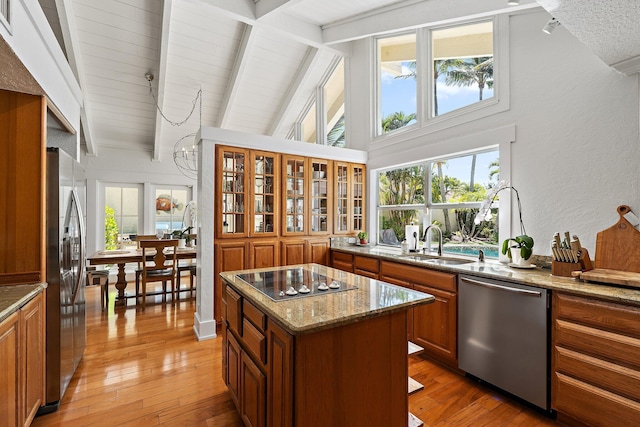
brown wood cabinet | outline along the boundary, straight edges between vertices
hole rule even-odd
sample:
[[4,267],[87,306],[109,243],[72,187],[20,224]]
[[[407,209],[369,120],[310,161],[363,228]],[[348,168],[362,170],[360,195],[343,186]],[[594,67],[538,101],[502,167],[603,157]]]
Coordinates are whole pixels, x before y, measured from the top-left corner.
[[[290,334],[227,284],[225,284],[225,300],[227,315],[223,322],[227,329],[223,343],[223,352],[226,356],[223,377],[230,390],[234,402],[245,424],[249,426],[311,426],[352,425],[364,422],[371,426],[384,426],[399,425],[398,420],[407,420],[408,408],[406,377],[408,373],[405,335],[406,325],[406,311],[400,311],[333,328],[294,336]],[[264,353],[256,352],[256,342],[264,339],[266,347]],[[244,327],[236,327],[241,318]],[[336,381],[340,381],[340,387],[336,387]]]
[[391,283],[434,295],[437,300],[433,303],[413,309],[409,339],[424,348],[424,353],[446,365],[457,368],[457,275],[415,266],[383,260],[380,260],[380,280],[387,281]]
[[275,239],[251,239],[249,242],[249,268],[259,268],[272,267],[280,265],[279,250],[279,241]]
[[309,218],[310,222],[308,228],[310,235],[326,235],[331,232],[331,227],[333,219],[332,210],[332,196],[333,183],[332,185],[333,162],[330,160],[309,158],[309,170],[312,176],[309,180],[310,185],[307,192],[309,195]]
[[309,175],[309,167],[307,158],[300,156],[286,155],[282,155],[283,183],[282,189],[281,208],[283,213],[282,236],[302,236],[307,234],[308,220],[307,222],[309,208],[307,195]]
[[249,151],[236,147],[216,146],[216,169],[218,178],[216,182],[216,219],[215,229],[217,238],[235,238],[248,236],[248,204],[249,172],[247,168],[249,164]]
[[559,419],[593,426],[634,425],[640,420],[640,311],[638,307],[556,292],[553,296],[552,309],[553,326],[552,333],[552,408],[557,410]]
[[335,161],[334,164],[334,207],[335,211],[334,230],[334,234],[341,235],[351,235],[365,229],[365,216],[366,172],[365,165]]
[[374,257],[369,257],[358,255],[354,255],[354,261],[353,259],[354,267],[354,273],[367,277],[375,279],[379,279],[379,260]]
[[44,381],[45,369],[45,345],[44,298],[41,292],[20,309],[11,315],[0,324],[0,367],[2,374],[0,378],[0,425],[7,426],[26,426],[30,425],[38,409],[44,402],[45,385]]
[[44,97],[0,90],[0,183],[0,203],[3,207],[0,212],[0,284],[32,283],[45,280],[45,183],[45,164],[46,102]]
[[347,253],[336,251],[331,251],[331,266],[334,268],[353,273],[354,272],[353,261],[354,255]]
[[227,271],[239,270],[248,268],[248,244],[246,240],[239,240],[237,241],[225,241],[219,242],[214,245],[215,258],[214,275],[214,315],[217,322],[221,322],[222,318],[221,307],[220,303],[222,296],[222,280],[219,275],[220,272]]
[[278,235],[280,225],[278,220],[279,216],[278,195],[280,184],[280,155],[276,153],[257,151],[250,151],[251,167],[249,178],[248,198],[249,200],[249,224],[249,235],[253,237],[274,237]]

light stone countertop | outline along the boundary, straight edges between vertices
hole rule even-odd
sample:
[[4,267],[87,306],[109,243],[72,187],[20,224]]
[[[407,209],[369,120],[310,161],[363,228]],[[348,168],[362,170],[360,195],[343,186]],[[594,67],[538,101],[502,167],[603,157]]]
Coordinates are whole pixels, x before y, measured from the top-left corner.
[[0,286],[0,322],[4,320],[23,306],[39,293],[43,291],[47,287],[47,283],[37,283],[33,284],[7,285]]
[[[293,335],[308,333],[356,322],[367,318],[402,310],[433,302],[435,298],[431,295],[372,279],[317,264],[303,264],[288,266],[226,272],[219,274],[226,283]],[[333,293],[307,296],[287,300],[275,301],[244,281],[235,276],[241,274],[292,269],[293,268],[302,268],[322,275],[331,277],[356,288]]]
[[[611,286],[604,284],[585,282],[573,278],[556,276],[551,275],[551,270],[542,268],[528,269],[520,269],[511,267],[496,260],[488,260],[484,262],[475,261],[467,264],[449,265],[440,265],[423,261],[414,261],[404,257],[399,248],[380,246],[362,246],[341,245],[330,247],[334,250],[350,253],[370,256],[396,262],[401,262],[431,269],[496,279],[579,295],[590,297],[595,297],[611,301],[632,304],[640,306],[640,290],[622,287]],[[451,258],[466,258],[457,255]]]

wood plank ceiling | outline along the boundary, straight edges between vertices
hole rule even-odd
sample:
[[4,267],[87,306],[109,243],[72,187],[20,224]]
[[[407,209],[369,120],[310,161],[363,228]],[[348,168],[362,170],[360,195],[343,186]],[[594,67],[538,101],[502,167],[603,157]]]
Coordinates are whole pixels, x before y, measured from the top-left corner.
[[[195,133],[201,125],[285,138],[330,66],[347,50],[340,43],[324,44],[321,27],[382,8],[400,4],[397,0],[234,0],[39,0],[82,88],[85,98],[85,107],[81,118],[83,142],[89,155],[99,155],[101,147],[148,151],[155,160],[171,155],[175,143],[188,134]],[[182,126],[173,126],[158,113],[145,76],[148,72],[154,76],[151,84],[164,114],[173,122],[180,122],[189,114],[198,91],[202,89],[202,112],[197,103],[192,117]]]

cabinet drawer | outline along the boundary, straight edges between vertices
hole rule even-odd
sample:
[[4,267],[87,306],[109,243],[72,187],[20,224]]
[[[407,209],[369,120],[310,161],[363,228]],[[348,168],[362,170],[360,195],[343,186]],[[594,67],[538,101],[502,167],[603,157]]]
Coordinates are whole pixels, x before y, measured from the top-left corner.
[[625,335],[634,336],[640,339],[640,311],[637,307],[633,307],[621,304],[556,293],[554,296],[554,315],[558,318],[568,318],[575,322],[593,326],[602,329],[621,333]]
[[373,273],[379,273],[379,263],[378,259],[374,258],[359,256],[354,256],[354,265],[356,270],[362,270],[367,271]]
[[225,289],[226,299],[226,310],[227,320],[229,325],[229,329],[235,332],[238,336],[242,336],[242,300],[241,296],[230,287],[226,285]]
[[640,417],[640,403],[631,400],[559,373],[554,373],[555,388],[554,409],[572,417],[588,425],[597,426],[625,426],[636,425]]
[[443,290],[457,292],[456,274],[446,273],[425,268],[381,260],[380,263],[380,269],[381,277],[390,277],[416,284],[437,288]]
[[340,262],[352,265],[353,263],[353,255],[348,253],[332,251],[331,255],[332,259],[332,262]]
[[245,318],[243,321],[243,342],[245,343],[248,350],[254,357],[261,361],[262,365],[266,363],[266,338],[252,323]]
[[607,361],[596,358],[561,347],[556,346],[554,350],[554,361],[555,371],[581,380],[585,382],[634,400],[640,402],[640,371],[635,370]]
[[556,319],[554,323],[554,345],[564,347],[583,353],[600,358],[613,361],[640,370],[640,339],[583,325],[566,320]]
[[244,299],[243,306],[243,313],[244,317],[250,320],[257,329],[264,333],[266,329],[266,324],[267,320],[265,314],[248,301]]

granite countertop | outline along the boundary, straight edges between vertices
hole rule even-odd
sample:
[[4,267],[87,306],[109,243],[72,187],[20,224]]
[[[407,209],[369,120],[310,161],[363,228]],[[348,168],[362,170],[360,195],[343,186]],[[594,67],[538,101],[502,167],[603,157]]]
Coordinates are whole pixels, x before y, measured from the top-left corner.
[[[467,264],[447,265],[440,265],[423,261],[416,261],[406,258],[399,248],[380,246],[362,246],[340,245],[331,247],[331,249],[350,253],[372,256],[396,262],[400,262],[432,269],[508,281],[518,283],[590,297],[596,297],[612,301],[640,305],[640,290],[622,287],[611,286],[604,284],[590,283],[567,277],[553,276],[550,270],[542,268],[526,269],[513,268],[496,260],[488,260],[484,262],[475,261]],[[451,256],[455,258],[465,258],[461,256]]]
[[[316,264],[303,264],[299,265],[236,271],[220,273],[221,277],[235,290],[293,335],[313,332],[355,322],[360,320],[433,302],[435,298],[431,295],[324,266]],[[291,269],[300,268],[333,278],[356,288],[333,293],[301,297],[289,300],[275,301],[235,275],[242,274]]]
[[39,293],[43,291],[47,287],[47,283],[37,283],[33,284],[9,285],[0,286],[0,322],[4,320],[24,305]]

